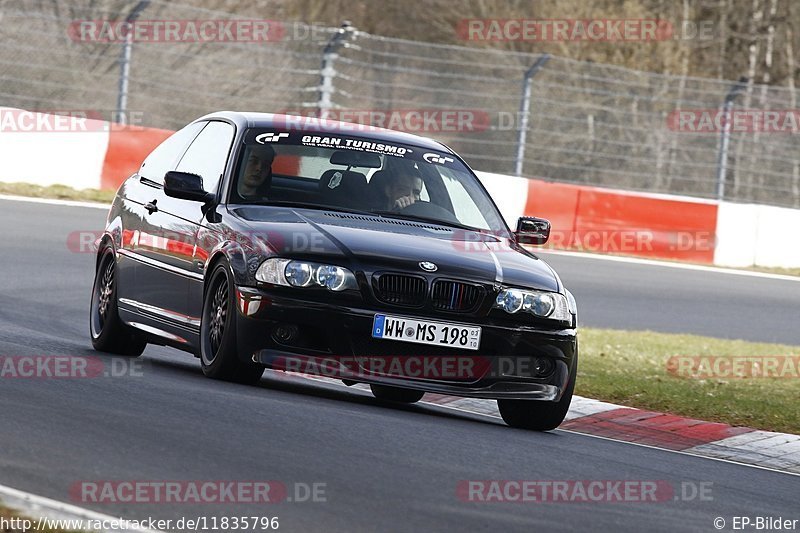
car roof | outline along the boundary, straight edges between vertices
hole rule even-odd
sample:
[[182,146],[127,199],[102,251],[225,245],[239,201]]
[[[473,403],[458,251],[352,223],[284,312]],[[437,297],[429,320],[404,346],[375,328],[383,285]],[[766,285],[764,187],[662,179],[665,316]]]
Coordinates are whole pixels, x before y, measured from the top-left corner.
[[431,149],[453,153],[447,146],[442,143],[426,137],[398,131],[352,123],[330,120],[320,123],[321,119],[314,117],[255,112],[220,111],[205,115],[197,120],[207,120],[217,118],[229,120],[242,128],[282,128],[307,131],[311,134],[318,133],[322,135],[329,134],[340,134],[361,139],[368,139],[374,141],[393,142],[413,145],[427,149]]

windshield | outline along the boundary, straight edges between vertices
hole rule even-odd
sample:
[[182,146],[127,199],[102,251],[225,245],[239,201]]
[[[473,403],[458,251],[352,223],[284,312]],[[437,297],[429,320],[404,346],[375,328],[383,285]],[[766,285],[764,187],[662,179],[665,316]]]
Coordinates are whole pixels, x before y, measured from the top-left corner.
[[253,128],[245,134],[245,147],[240,152],[230,196],[231,203],[269,204],[363,212],[377,215],[428,221],[445,225],[499,232],[506,231],[502,218],[472,173],[459,161],[448,154],[399,143],[382,142],[340,134],[298,132],[282,132]]

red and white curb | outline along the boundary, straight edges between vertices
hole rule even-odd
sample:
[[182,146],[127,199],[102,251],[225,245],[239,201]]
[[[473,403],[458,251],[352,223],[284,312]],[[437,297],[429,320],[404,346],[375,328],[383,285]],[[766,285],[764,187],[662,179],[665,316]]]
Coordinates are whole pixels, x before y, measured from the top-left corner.
[[[771,432],[694,419],[668,414],[632,408],[578,396],[574,396],[567,417],[558,429],[690,454],[800,474],[800,435]],[[496,402],[492,400],[465,398],[428,393],[421,402],[488,416],[500,417]],[[341,384],[337,379],[315,377],[297,374],[288,374],[295,377]],[[369,391],[368,385],[358,384],[352,388]]]
[[[800,435],[771,432],[699,420],[668,414],[632,408],[575,396],[566,419],[559,428],[565,430],[697,455],[716,458],[800,474]],[[425,397],[428,402],[499,417],[495,401],[468,399],[429,394]]]

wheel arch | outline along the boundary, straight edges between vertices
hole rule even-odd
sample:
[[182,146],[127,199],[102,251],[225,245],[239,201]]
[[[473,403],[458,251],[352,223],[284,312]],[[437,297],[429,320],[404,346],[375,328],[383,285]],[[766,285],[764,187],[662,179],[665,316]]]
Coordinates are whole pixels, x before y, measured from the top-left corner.
[[229,272],[233,277],[234,285],[242,285],[247,283],[251,276],[249,272],[247,259],[248,255],[246,251],[241,244],[231,241],[225,241],[218,244],[210,253],[206,265],[203,282],[203,294],[205,295],[212,274],[217,265],[222,261],[226,261],[229,267]]
[[[97,251],[96,255],[95,272],[99,268],[102,255],[100,253],[106,245],[111,248],[115,258],[117,257],[117,251],[122,247],[123,235],[125,232],[123,228],[122,218],[118,215],[114,216],[110,216],[103,232],[95,242]],[[112,205],[112,211],[114,209]]]
[[106,248],[110,248],[115,258],[117,254],[117,248],[111,233],[105,232],[97,241],[97,251],[95,259],[95,273],[99,270],[104,253],[103,253]]

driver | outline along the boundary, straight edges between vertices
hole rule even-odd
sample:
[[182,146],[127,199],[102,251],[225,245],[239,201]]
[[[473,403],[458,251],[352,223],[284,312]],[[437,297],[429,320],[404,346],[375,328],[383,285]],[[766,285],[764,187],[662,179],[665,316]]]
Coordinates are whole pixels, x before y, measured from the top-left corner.
[[272,170],[271,166],[275,157],[274,149],[268,145],[258,145],[249,147],[249,152],[242,172],[237,185],[237,191],[240,196],[245,199],[252,199],[267,196],[271,184]]
[[386,200],[384,209],[398,211],[409,206],[420,200],[423,184],[421,177],[415,172],[407,169],[399,172],[395,179],[385,182],[383,191]]

